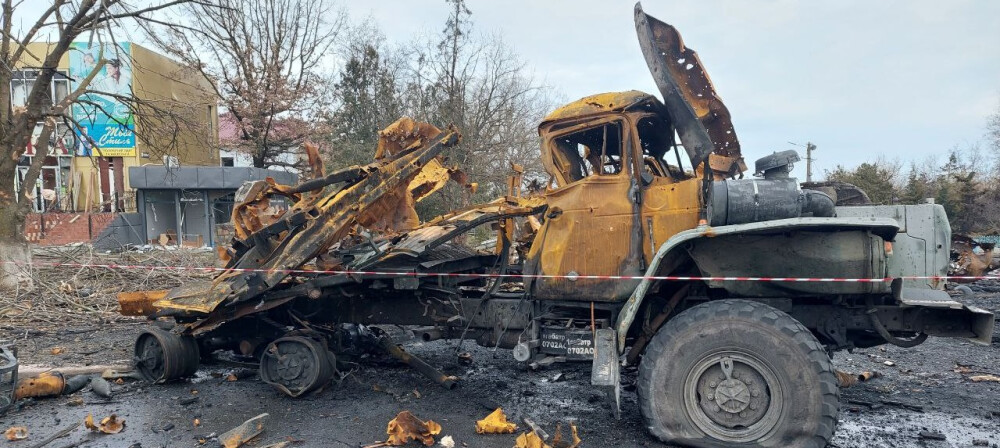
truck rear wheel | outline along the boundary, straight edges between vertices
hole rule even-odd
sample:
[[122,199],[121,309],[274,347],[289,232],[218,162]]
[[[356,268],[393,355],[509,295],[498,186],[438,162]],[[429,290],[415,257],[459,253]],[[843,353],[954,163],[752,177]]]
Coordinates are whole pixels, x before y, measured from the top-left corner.
[[181,335],[154,327],[150,327],[138,336],[134,348],[133,364],[136,371],[147,381],[153,383],[162,383],[194,375],[198,368],[200,358],[198,345],[194,337],[187,335]]
[[641,362],[638,384],[639,404],[647,426],[652,434],[664,442],[695,446],[824,447],[834,434],[839,407],[839,392],[833,367],[827,353],[810,331],[790,316],[770,306],[746,300],[722,300],[705,303],[682,312],[663,326],[652,339]]

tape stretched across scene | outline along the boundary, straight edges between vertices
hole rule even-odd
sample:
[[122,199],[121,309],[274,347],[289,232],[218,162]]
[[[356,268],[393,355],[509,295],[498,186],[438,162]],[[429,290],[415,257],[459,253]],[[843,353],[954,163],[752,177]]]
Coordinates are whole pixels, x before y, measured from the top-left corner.
[[539,274],[510,274],[464,273],[346,270],[276,269],[169,266],[114,264],[102,264],[63,262],[36,262],[26,263],[10,261],[5,261],[0,263],[25,267],[55,267],[94,268],[153,271],[159,270],[206,272],[281,273],[289,274],[365,276],[394,277],[449,277],[482,278],[537,279],[600,280],[642,280],[665,281],[710,281],[715,282],[726,281],[759,282],[817,282],[840,283],[890,283],[897,278],[905,280],[984,280],[989,279],[1000,280],[1000,275],[990,276],[908,276],[876,278],[772,277],[720,276],[669,276],[589,275],[567,274],[561,275]]

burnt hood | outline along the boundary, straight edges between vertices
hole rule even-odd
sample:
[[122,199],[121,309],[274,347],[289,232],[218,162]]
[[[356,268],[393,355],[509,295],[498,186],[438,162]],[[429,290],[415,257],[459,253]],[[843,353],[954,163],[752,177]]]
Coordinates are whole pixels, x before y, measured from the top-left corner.
[[635,24],[640,46],[648,67],[657,85],[680,139],[694,166],[709,158],[710,167],[718,174],[736,175],[746,169],[742,159],[739,142],[727,108],[717,94],[695,51],[685,46],[679,33],[674,27],[644,13],[638,2],[634,9]]

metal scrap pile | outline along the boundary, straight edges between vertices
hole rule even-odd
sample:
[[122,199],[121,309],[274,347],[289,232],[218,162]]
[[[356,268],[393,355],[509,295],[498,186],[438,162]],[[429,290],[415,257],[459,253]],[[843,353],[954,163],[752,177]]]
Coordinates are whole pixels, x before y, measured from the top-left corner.
[[[277,184],[272,179],[245,184],[237,193],[232,219],[236,234],[232,246],[220,248],[220,256],[228,269],[211,280],[164,292],[147,294],[130,304],[131,309],[148,311],[170,308],[160,316],[181,313],[209,315],[221,304],[238,305],[275,289],[302,281],[292,273],[304,270],[330,271],[365,268],[404,252],[410,256],[432,249],[485,222],[514,217],[525,217],[539,212],[545,203],[539,198],[522,198],[519,191],[492,202],[454,211],[421,224],[414,208],[415,204],[442,188],[451,179],[472,192],[477,188],[458,167],[448,167],[440,156],[441,151],[460,142],[460,135],[456,129],[441,130],[431,125],[404,117],[381,131],[374,162],[364,166],[354,166],[326,175],[315,146],[307,146],[312,168],[312,179],[295,186]],[[521,227],[529,234],[538,228],[529,221]],[[277,200],[293,204],[286,210],[274,205]],[[209,330],[219,323],[206,319],[201,321]],[[517,241],[527,243],[531,239],[525,236]],[[366,253],[357,253],[356,248],[366,249]]]
[[977,242],[974,238],[959,234],[952,234],[951,261],[949,265],[949,275],[977,277],[981,276],[998,267],[993,258],[994,244]]
[[[364,322],[364,317],[328,315],[351,308],[322,306],[318,299],[332,295],[347,298],[360,296],[343,292],[364,282],[389,282],[393,289],[416,290],[421,278],[443,272],[453,277],[506,265],[511,257],[526,252],[539,221],[531,217],[542,212],[545,200],[520,196],[520,170],[516,167],[508,195],[488,203],[461,208],[422,223],[413,206],[451,181],[472,192],[477,188],[457,166],[448,166],[441,153],[461,140],[457,129],[441,129],[403,117],[380,132],[373,163],[326,174],[315,146],[307,146],[313,178],[295,186],[277,184],[271,179],[245,184],[237,193],[232,219],[236,235],[229,247],[219,248],[225,267],[209,280],[190,282],[174,289],[119,294],[122,314],[156,318],[174,317],[184,338],[154,329],[141,336],[137,347],[189,347],[177,353],[185,361],[171,365],[197,366],[198,351],[189,338],[206,335],[246,316],[259,314],[277,333],[270,336],[277,341],[266,350],[254,341],[267,339],[257,330],[247,334],[236,323],[215,341],[225,341],[242,356],[262,357],[262,378],[295,397],[327,382],[334,369],[324,369],[309,382],[269,381],[268,369],[288,358],[288,353],[309,352],[320,365],[334,364],[340,339],[349,339],[353,345],[380,348],[443,385],[450,386],[455,381],[398,349],[396,345],[363,327],[339,322]],[[164,370],[159,363],[138,363],[138,370],[149,381],[164,381],[193,373],[190,369]],[[305,331],[282,336],[286,326],[269,324],[276,313]],[[363,293],[375,295],[386,286],[374,285]],[[387,309],[359,311],[367,316]],[[222,346],[203,346],[199,350],[212,350]],[[387,271],[406,275],[386,277]],[[286,209],[279,202],[292,204]]]

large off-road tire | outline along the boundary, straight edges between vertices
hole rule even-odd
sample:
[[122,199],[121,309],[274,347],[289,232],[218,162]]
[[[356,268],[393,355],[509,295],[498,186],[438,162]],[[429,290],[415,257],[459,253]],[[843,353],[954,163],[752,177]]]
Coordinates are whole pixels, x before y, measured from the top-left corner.
[[735,447],[757,446],[770,447],[824,447],[834,434],[839,410],[839,391],[832,363],[823,347],[807,328],[787,314],[765,304],[743,300],[720,300],[706,303],[684,311],[666,323],[651,340],[642,359],[638,384],[639,404],[649,431],[664,442],[690,446]]

